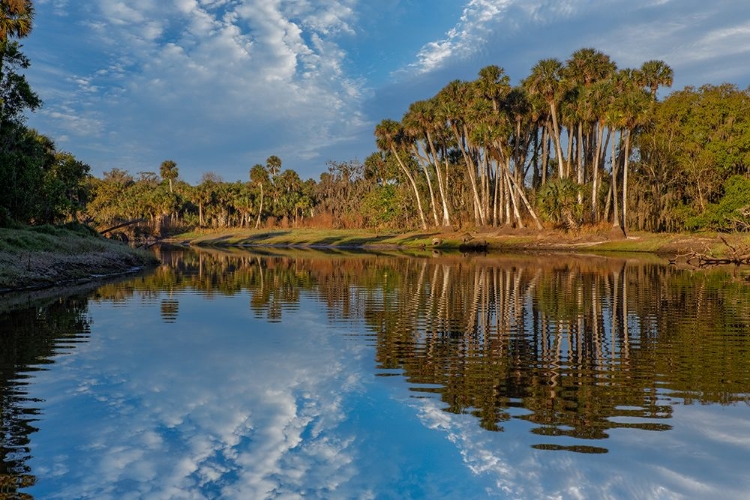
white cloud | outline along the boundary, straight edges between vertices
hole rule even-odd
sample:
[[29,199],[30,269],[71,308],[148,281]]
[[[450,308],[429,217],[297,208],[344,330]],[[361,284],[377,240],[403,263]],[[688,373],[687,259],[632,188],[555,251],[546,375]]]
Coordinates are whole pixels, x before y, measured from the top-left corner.
[[[49,108],[57,112],[64,106],[82,120],[99,122],[97,134],[64,121],[70,113],[32,116],[29,123],[52,137],[67,135],[76,155],[92,164],[95,173],[114,167],[141,170],[168,157],[176,160],[183,178],[196,183],[204,171],[220,171],[227,180],[245,179],[248,167],[275,153],[304,176],[325,171],[324,161],[366,157],[374,148],[373,124],[388,116],[400,116],[414,100],[425,99],[451,80],[475,78],[478,70],[489,63],[502,66],[516,84],[540,58],[557,57],[563,60],[580,47],[595,47],[610,55],[622,67],[634,67],[649,59],[663,59],[675,69],[675,87],[733,81],[744,87],[750,83],[746,60],[750,54],[750,4],[733,0],[596,0],[467,0],[456,8],[423,0],[404,2],[393,0],[377,2],[377,7],[361,0],[104,0],[88,2],[38,0],[35,32],[26,43],[33,63],[29,77]],[[370,88],[371,82],[386,82],[382,88]]]
[[[86,21],[95,43],[106,48],[106,57],[88,72],[71,73],[69,78],[82,84],[68,92],[66,100],[84,120],[93,120],[91,113],[116,118],[104,121],[99,134],[136,147],[128,153],[152,160],[160,155],[175,156],[178,163],[192,160],[191,149],[196,145],[214,145],[240,151],[248,158],[237,157],[243,169],[253,161],[262,162],[268,154],[315,156],[315,151],[345,137],[365,121],[359,108],[363,92],[363,81],[348,76],[343,68],[347,55],[337,42],[339,36],[352,36],[355,13],[352,0],[334,0],[323,2],[276,0],[208,1],[182,0],[172,3],[143,0],[132,2],[102,0],[96,3]],[[88,132],[58,120],[57,127],[66,134],[84,140]],[[47,114],[47,118],[61,120],[62,114]]]

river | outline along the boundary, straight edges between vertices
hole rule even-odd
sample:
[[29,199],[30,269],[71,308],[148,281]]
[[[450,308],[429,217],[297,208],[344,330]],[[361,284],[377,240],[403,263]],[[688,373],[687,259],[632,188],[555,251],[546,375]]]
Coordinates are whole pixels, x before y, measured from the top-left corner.
[[576,255],[414,255],[281,250],[195,250],[157,248],[163,264],[152,272],[76,292],[0,305],[2,392],[0,467],[0,498],[77,499],[219,499],[694,498],[746,499],[750,488],[750,276],[748,268],[682,269],[652,257]]

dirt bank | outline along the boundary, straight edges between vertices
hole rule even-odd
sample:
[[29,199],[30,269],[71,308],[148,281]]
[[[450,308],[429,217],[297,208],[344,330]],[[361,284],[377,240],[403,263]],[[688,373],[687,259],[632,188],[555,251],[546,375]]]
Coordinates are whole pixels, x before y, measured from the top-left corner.
[[31,229],[0,229],[0,293],[6,294],[10,292],[39,289],[80,283],[135,272],[143,268],[156,265],[158,261],[152,252],[131,248],[123,244],[90,234],[53,228],[46,231]]

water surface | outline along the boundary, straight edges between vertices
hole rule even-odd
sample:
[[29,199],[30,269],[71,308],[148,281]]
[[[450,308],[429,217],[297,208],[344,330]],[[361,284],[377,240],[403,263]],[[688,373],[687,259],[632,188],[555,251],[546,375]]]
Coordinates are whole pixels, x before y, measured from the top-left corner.
[[750,283],[746,269],[682,270],[656,261],[588,256],[416,256],[298,252],[267,254],[162,250],[163,266],[149,274],[68,297],[55,297],[5,309],[0,316],[2,339],[2,447],[0,451],[0,498],[144,498],[745,498],[750,488]]

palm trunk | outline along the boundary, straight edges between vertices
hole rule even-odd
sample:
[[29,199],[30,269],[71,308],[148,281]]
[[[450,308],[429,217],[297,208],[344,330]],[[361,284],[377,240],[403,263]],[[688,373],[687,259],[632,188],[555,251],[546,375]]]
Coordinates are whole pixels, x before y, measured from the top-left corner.
[[630,142],[630,130],[625,130],[625,145],[623,169],[622,205],[622,226],[623,232],[627,233],[627,202],[628,180],[628,166]]
[[459,132],[458,125],[452,123],[452,128],[460,150],[463,156],[467,169],[471,185],[474,205],[475,219],[475,224],[480,225],[485,225],[485,220],[481,210],[481,204],[477,187],[476,174],[476,167],[473,158],[468,153],[466,149],[465,138],[465,134],[462,136]]
[[618,171],[618,167],[619,161],[616,157],[615,148],[615,142],[613,139],[612,144],[612,190],[613,212],[613,228],[619,228],[620,224],[617,201],[617,186],[616,182]]
[[413,176],[406,166],[403,163],[394,146],[391,146],[391,150],[396,158],[399,165],[407,177],[413,189],[414,194],[417,202],[418,212],[423,230],[426,230],[428,227],[422,206],[422,204],[417,185]]
[[560,132],[558,124],[556,108],[554,101],[549,103],[551,111],[552,116],[553,130],[553,140],[555,144],[556,152],[557,157],[558,155],[559,178],[561,179],[565,178],[564,165],[561,146],[560,141]]
[[[442,174],[438,155],[430,134],[431,133],[427,132],[427,138],[432,154],[438,182],[438,188],[441,200],[443,214],[442,219],[442,226],[447,227],[451,225],[450,218],[450,214],[448,206],[445,184],[447,184],[447,179],[444,180]],[[447,157],[446,159],[446,174],[447,172]]]
[[[583,131],[582,129],[583,125],[580,121],[577,128],[577,152],[578,160],[577,181],[579,186],[583,186],[584,182],[585,174],[585,170],[583,150]],[[583,191],[581,188],[578,193],[578,204],[581,205],[583,204]]]
[[264,197],[263,192],[263,183],[260,183],[260,205],[257,219],[256,220],[255,229],[258,229],[261,221],[261,216],[262,214]]

